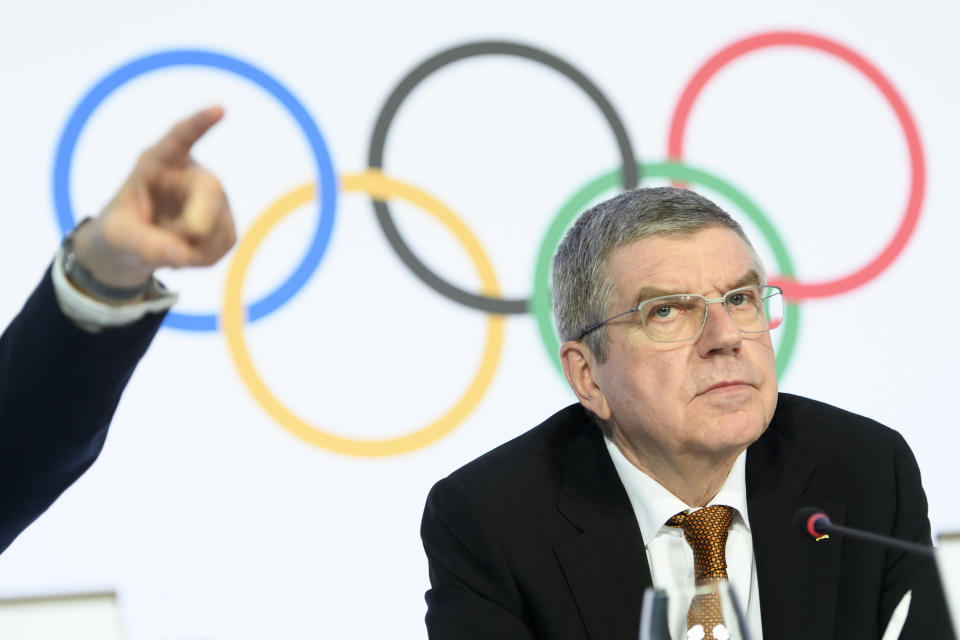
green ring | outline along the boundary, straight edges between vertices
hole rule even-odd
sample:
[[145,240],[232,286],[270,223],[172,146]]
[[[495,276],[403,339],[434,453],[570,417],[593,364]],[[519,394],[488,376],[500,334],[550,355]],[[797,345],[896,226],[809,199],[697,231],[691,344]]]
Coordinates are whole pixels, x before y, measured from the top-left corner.
[[[561,208],[552,221],[540,245],[535,266],[533,290],[529,305],[535,317],[544,346],[558,372],[563,375],[559,360],[559,340],[556,334],[552,314],[552,297],[550,289],[550,270],[552,258],[568,226],[588,205],[595,197],[620,185],[620,170],[615,170],[597,177],[577,191]],[[640,172],[645,178],[664,178],[701,185],[723,196],[738,206],[759,229],[771,248],[781,275],[791,277],[795,276],[794,266],[781,237],[769,219],[756,204],[737,188],[706,171],[676,162],[662,162],[638,165]],[[784,375],[794,350],[799,329],[800,309],[797,303],[788,302],[785,306],[785,325],[776,358],[776,370],[779,377]]]

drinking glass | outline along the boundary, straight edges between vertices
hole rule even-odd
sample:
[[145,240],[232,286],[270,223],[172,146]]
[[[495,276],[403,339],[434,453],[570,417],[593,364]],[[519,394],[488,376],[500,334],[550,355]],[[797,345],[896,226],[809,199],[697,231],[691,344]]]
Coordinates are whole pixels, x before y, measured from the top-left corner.
[[[704,584],[693,589],[673,590],[656,589],[650,586],[644,594],[641,616],[639,640],[703,640],[708,637],[717,640],[750,640],[743,613],[734,593],[726,580]],[[699,624],[688,630],[688,612],[692,617],[702,619],[705,610],[718,607],[722,615],[722,621],[711,630],[706,630]]]

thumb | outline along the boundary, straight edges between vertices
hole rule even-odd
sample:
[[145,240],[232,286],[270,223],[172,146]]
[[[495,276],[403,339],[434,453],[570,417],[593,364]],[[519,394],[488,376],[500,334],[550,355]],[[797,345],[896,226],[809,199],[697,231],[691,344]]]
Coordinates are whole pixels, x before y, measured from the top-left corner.
[[217,219],[224,197],[219,182],[212,174],[199,170],[192,174],[188,181],[188,190],[187,197],[183,205],[182,216],[183,227],[187,235],[196,238],[206,237],[211,231]]

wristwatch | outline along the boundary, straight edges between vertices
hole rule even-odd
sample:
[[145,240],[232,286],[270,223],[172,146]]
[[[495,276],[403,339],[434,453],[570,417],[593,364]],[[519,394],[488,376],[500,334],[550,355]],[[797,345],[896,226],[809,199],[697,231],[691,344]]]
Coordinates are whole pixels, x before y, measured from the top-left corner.
[[87,217],[74,227],[64,238],[61,249],[62,268],[69,280],[84,292],[97,298],[114,303],[129,303],[141,297],[150,290],[155,279],[151,276],[144,284],[131,288],[117,287],[103,283],[96,279],[93,274],[80,264],[74,249],[74,238],[77,231],[86,224],[92,222],[92,218]]

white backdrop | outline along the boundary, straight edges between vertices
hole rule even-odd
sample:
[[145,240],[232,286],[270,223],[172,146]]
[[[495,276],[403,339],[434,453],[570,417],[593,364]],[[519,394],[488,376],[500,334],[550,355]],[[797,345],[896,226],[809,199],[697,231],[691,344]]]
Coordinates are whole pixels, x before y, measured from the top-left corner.
[[[958,191],[956,149],[960,94],[951,70],[960,57],[955,8],[937,3],[815,2],[779,7],[766,2],[578,3],[304,3],[126,2],[99,0],[82,3],[0,3],[0,57],[3,61],[0,173],[0,324],[12,318],[44,270],[60,238],[58,188],[78,217],[99,210],[140,152],[175,120],[209,103],[224,104],[228,116],[198,145],[196,157],[223,179],[242,235],[280,197],[318,177],[310,140],[281,101],[243,75],[196,63],[168,66],[121,82],[88,112],[61,180],[55,183],[55,161],[83,97],[117,68],[164,51],[202,50],[207,60],[236,60],[259,70],[299,101],[327,150],[336,182],[365,170],[374,123],[387,96],[410,70],[439,51],[480,40],[510,41],[546,50],[579,70],[604,93],[623,122],[639,162],[663,162],[676,103],[696,70],[728,44],[769,32],[803,32],[851,49],[877,69],[900,94],[919,132],[926,175],[917,225],[886,267],[841,293],[798,300],[795,349],[787,359],[780,339],[781,387],[867,415],[902,431],[921,462],[935,531],[960,528],[951,500],[957,370],[955,266]],[[320,185],[337,203],[322,214],[335,221],[319,265],[288,300],[242,330],[254,367],[277,400],[315,429],[351,440],[391,439],[418,431],[453,408],[480,368],[493,374],[489,386],[465,393],[474,401],[446,434],[402,454],[350,455],[312,444],[269,415],[237,371],[225,332],[163,328],[125,393],[102,456],[92,469],[0,558],[0,597],[117,589],[128,636],[137,640],[422,637],[426,567],[417,533],[424,499],[433,482],[479,454],[534,425],[573,399],[544,349],[533,313],[505,317],[502,351],[482,366],[489,317],[427,288],[390,249],[365,194],[333,188]],[[467,230],[454,232],[412,204],[391,203],[401,235],[429,269],[463,289],[479,292],[481,279],[461,242],[472,233],[506,298],[530,298],[540,242],[565,201],[592,180],[621,166],[612,131],[594,104],[569,80],[538,62],[490,54],[456,62],[430,75],[405,99],[388,133],[384,163],[387,174],[444,202]],[[912,178],[909,148],[894,110],[875,85],[846,61],[812,47],[771,45],[740,56],[715,73],[696,100],[686,130],[683,160],[733,185],[756,204],[776,230],[802,283],[824,283],[856,273],[881,255],[902,224]],[[279,223],[254,252],[242,296],[250,302],[274,291],[300,264],[316,232],[317,204],[309,201]],[[221,314],[233,253],[212,271],[167,274],[167,282],[181,291],[180,313]],[[747,226],[773,274],[783,273],[773,247],[739,205],[703,187]]]

